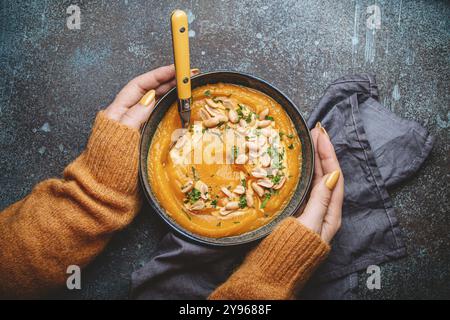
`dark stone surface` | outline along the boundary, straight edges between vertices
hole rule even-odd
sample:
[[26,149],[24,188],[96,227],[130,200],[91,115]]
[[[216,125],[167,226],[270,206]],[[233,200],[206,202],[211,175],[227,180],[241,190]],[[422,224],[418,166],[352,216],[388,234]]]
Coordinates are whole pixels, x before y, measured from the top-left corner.
[[[378,298],[450,298],[449,150],[450,6],[447,1],[376,1],[381,10],[381,28],[374,33],[366,27],[367,9],[374,1],[196,1],[184,2],[134,1],[2,1],[0,5],[0,171],[0,210],[22,198],[41,180],[60,175],[64,167],[84,149],[96,112],[107,105],[122,86],[134,76],[152,68],[173,62],[168,20],[171,10],[178,8],[190,11],[191,46],[192,66],[207,71],[225,69],[247,72],[269,80],[292,98],[308,115],[328,83],[343,75],[356,72],[374,72],[377,76],[383,104],[405,118],[417,120],[436,136],[435,147],[421,171],[410,181],[392,190],[393,200],[409,251],[409,258],[382,266],[382,290],[369,291],[365,285],[367,274],[360,273],[358,297],[365,299]],[[62,297],[98,299],[127,297],[130,274],[148,259],[167,228],[146,206],[131,226],[116,236],[102,255],[83,272],[83,290],[74,292],[61,292]],[[66,9],[71,4],[78,4],[81,10],[81,30],[69,30],[66,26]]]

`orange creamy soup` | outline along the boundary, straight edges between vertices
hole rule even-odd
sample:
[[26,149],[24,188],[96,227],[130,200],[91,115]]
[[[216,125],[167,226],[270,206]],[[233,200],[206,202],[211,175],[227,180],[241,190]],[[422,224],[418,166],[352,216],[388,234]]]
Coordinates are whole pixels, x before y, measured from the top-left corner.
[[190,128],[174,136],[179,137],[174,146],[172,142],[173,133],[181,127],[176,102],[171,106],[156,130],[149,152],[148,160],[149,182],[157,199],[168,215],[184,228],[198,235],[217,238],[242,234],[265,225],[284,209],[292,197],[301,175],[301,143],[292,121],[282,107],[271,98],[261,92],[241,86],[221,83],[199,87],[193,90],[193,99]]

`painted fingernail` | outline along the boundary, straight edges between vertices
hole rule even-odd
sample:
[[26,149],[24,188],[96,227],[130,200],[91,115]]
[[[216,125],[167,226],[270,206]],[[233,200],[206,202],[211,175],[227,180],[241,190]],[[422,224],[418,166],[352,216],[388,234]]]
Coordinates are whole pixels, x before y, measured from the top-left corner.
[[143,96],[139,102],[141,105],[148,106],[150,105],[153,100],[154,102],[156,92],[154,91],[156,90],[150,90]]
[[317,122],[315,126],[315,128],[321,128],[322,127],[320,122]]
[[340,176],[340,170],[336,170],[332,172],[326,180],[325,184],[326,186],[329,190],[333,190],[335,187]]
[[194,69],[191,69],[191,73],[192,75],[196,75],[200,73],[200,69],[196,68],[192,68]]
[[321,126],[320,129],[322,133],[324,133],[329,139],[329,136],[325,128]]

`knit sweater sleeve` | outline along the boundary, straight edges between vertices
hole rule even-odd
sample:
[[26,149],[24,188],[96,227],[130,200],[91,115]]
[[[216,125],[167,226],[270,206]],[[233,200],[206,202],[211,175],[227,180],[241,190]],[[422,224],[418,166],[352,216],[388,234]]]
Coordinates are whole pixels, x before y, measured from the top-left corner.
[[63,179],[50,179],[39,183],[27,197],[0,212],[0,297],[15,298],[39,297],[64,284],[67,277],[66,270],[69,265],[85,266],[104,248],[113,232],[127,226],[137,213],[140,205],[138,194],[138,154],[139,132],[106,118],[101,111],[96,119],[93,130],[86,149],[78,158],[65,169]]
[[227,281],[220,286],[210,295],[208,299],[218,299],[222,300],[235,299],[243,300],[250,299],[291,299],[295,288],[301,288],[316,268],[326,257],[330,249],[329,245],[322,241],[319,235],[305,227],[294,218],[287,218],[276,227],[274,231],[255,248],[247,257],[244,262],[231,276]]

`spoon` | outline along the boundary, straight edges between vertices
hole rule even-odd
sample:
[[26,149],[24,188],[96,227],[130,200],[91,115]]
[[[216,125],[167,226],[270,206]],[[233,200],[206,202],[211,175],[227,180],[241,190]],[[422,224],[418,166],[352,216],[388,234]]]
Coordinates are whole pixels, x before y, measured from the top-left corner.
[[178,110],[181,122],[183,128],[187,128],[190,122],[192,98],[191,89],[191,83],[190,76],[191,76],[190,63],[188,30],[188,19],[186,13],[181,10],[175,10],[171,16],[171,26],[175,68],[176,72],[176,81],[178,100]]

